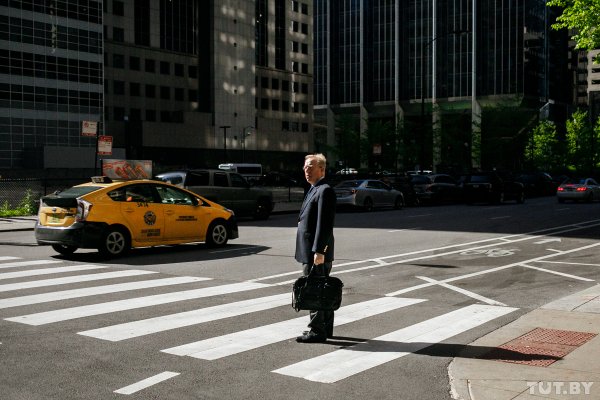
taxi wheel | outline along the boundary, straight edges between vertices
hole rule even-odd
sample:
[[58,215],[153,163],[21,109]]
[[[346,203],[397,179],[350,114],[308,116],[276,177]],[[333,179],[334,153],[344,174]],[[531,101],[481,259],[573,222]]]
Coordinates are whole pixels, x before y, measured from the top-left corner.
[[225,225],[224,221],[213,221],[210,225],[207,231],[206,240],[206,244],[210,247],[218,247],[225,246],[228,241],[228,231]]
[[69,245],[55,244],[53,244],[52,247],[54,250],[60,254],[65,255],[69,255],[74,253],[77,249],[77,247]]
[[109,228],[105,235],[104,235],[98,250],[103,256],[108,257],[116,257],[121,256],[125,254],[129,251],[130,247],[130,240],[129,236],[124,229],[120,228]]

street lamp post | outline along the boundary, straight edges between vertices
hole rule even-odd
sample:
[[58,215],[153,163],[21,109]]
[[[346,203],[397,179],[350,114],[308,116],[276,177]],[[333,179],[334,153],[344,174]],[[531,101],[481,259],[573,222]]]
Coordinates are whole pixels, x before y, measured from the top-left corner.
[[226,143],[227,135],[226,133],[228,128],[231,128],[231,126],[220,126],[219,128],[223,129],[223,133],[224,141],[223,145],[224,149],[224,157],[223,162],[227,162],[227,145]]
[[[421,115],[420,119],[421,127],[421,136],[420,140],[421,144],[420,155],[420,170],[424,170],[425,152],[425,92],[425,87],[424,89],[425,81],[424,69],[425,57],[425,53],[428,49],[436,40],[444,38],[453,35],[460,35],[471,32],[467,30],[461,30],[459,31],[451,31],[444,34],[440,36],[435,37],[429,40],[423,47],[421,63],[421,86],[420,90],[421,96]],[[432,64],[435,64],[436,60],[432,58]]]
[[246,144],[245,146],[246,140],[246,138],[251,135],[254,128],[253,126],[246,126],[243,131],[241,141],[242,139],[242,162],[245,162],[245,152]]

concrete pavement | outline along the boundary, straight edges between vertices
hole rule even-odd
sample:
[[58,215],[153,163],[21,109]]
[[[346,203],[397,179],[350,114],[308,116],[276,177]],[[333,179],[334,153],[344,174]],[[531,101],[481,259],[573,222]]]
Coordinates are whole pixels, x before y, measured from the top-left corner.
[[[449,367],[450,389],[453,399],[469,400],[591,399],[600,400],[600,284],[588,289],[547,304],[488,334],[468,345],[454,358]],[[0,218],[0,232],[33,230],[37,216]],[[276,203],[273,214],[297,213],[300,203]]]

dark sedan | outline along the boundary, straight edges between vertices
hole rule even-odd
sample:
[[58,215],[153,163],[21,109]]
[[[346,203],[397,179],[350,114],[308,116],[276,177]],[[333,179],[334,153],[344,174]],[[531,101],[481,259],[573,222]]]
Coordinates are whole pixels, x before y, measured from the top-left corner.
[[456,180],[451,176],[446,174],[432,174],[428,175],[414,175],[410,178],[420,203],[452,203],[462,201],[463,193],[462,188]]
[[513,200],[520,204],[524,202],[525,196],[524,187],[522,183],[513,181],[509,175],[501,176],[496,171],[472,174],[465,176],[463,182],[463,192],[466,203],[486,202],[487,203],[503,203],[504,201]]

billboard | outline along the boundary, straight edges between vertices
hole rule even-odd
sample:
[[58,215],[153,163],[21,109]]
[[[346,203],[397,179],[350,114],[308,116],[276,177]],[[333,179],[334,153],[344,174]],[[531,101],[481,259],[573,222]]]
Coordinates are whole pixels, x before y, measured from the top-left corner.
[[152,160],[135,160],[113,159],[102,159],[102,175],[103,175],[115,180],[149,179],[152,178]]

